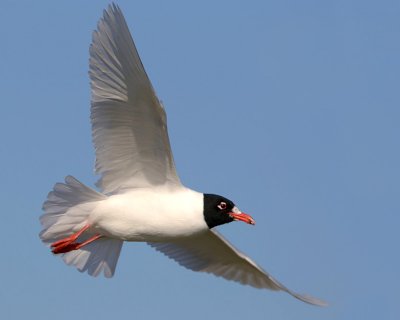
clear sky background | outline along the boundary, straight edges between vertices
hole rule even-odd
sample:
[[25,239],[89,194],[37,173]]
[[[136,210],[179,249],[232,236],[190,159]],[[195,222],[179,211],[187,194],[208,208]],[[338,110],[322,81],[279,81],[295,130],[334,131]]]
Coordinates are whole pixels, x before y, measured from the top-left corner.
[[400,1],[338,1],[117,1],[124,13],[147,71],[167,110],[170,135],[178,171],[184,184],[199,191],[222,194],[234,200],[243,211],[251,213],[258,223],[255,227],[237,223],[219,228],[228,239],[290,288],[327,300],[331,305],[327,308],[313,307],[300,302],[286,294],[254,289],[208,275],[188,271],[144,244],[129,243],[124,246],[114,279],[92,278],[67,266],[39,241],[41,206],[52,186],[69,173],[91,186],[97,180],[93,173],[94,154],[90,135],[89,108],[88,51],[92,32],[109,1],[27,1],[1,0],[0,5],[0,87],[1,210],[0,319],[231,319],[400,319],[399,231],[400,225]]

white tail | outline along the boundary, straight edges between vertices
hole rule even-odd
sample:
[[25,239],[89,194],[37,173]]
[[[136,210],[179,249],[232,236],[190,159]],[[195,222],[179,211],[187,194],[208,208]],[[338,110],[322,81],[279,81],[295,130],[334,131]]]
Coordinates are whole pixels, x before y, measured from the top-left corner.
[[[88,223],[87,218],[99,201],[107,199],[106,196],[86,186],[71,176],[67,176],[64,183],[57,183],[49,194],[47,199],[43,205],[44,214],[39,218],[43,228],[40,234],[42,241],[48,244],[53,243],[69,236],[82,229]],[[75,266],[79,271],[83,272],[87,271],[91,276],[98,276],[103,270],[105,277],[112,277],[118,260],[123,241],[119,240],[103,237],[79,249],[62,254],[64,261],[69,265]],[[83,241],[94,235],[89,232],[85,232],[79,239]]]

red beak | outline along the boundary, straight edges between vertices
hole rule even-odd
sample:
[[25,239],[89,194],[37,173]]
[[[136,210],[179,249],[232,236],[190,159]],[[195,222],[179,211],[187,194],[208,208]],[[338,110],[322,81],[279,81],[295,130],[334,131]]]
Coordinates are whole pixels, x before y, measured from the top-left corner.
[[248,224],[255,225],[255,220],[249,215],[245,213],[239,212],[241,213],[234,212],[230,212],[229,215],[236,221],[242,221]]

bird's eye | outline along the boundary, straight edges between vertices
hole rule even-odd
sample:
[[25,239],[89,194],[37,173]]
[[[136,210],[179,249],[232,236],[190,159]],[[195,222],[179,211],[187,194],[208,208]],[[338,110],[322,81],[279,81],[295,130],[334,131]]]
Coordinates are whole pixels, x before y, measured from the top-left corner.
[[217,207],[221,210],[225,210],[227,208],[227,204],[224,202],[220,202],[218,206]]

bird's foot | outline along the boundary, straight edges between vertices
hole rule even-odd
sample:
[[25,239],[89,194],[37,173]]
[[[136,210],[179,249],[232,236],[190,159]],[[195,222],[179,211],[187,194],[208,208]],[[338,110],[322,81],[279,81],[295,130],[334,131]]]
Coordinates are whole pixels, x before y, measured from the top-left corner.
[[90,243],[100,238],[102,236],[100,235],[96,235],[81,243],[77,242],[75,242],[83,232],[87,230],[90,226],[91,225],[85,225],[82,229],[75,233],[63,239],[57,241],[51,244],[52,252],[55,254],[66,253],[73,250],[77,250]]

